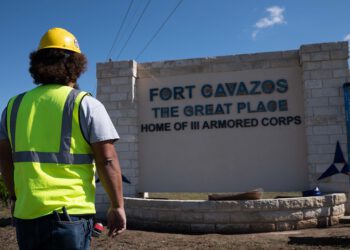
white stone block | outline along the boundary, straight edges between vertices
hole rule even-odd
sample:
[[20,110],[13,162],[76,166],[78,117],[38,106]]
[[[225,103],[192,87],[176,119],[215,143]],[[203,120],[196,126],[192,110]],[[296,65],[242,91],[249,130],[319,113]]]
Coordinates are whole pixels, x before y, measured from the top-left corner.
[[120,160],[119,158],[119,162],[122,169],[127,169],[131,168],[131,160]]
[[322,97],[316,97],[318,98],[313,98],[307,99],[307,103],[308,107],[317,107],[328,106],[329,104],[328,98]]
[[132,152],[128,151],[129,152],[123,151],[125,152],[119,152],[118,155],[120,160],[134,160],[138,158],[138,156],[136,152]]
[[199,223],[201,223],[206,222],[203,219],[203,213],[197,212],[180,212],[176,214],[176,221],[179,222]]
[[247,223],[256,221],[260,221],[261,219],[260,213],[258,212],[250,212],[246,211],[242,212],[243,211],[239,211],[235,212],[231,212],[230,215],[230,223]]
[[110,94],[99,94],[97,97],[98,100],[103,103],[111,101],[110,100]]
[[111,79],[109,78],[102,78],[97,80],[97,84],[99,87],[110,86],[111,84]]
[[129,133],[132,134],[136,134],[134,135],[138,134],[139,129],[138,126],[130,126],[128,127],[129,129]]
[[100,217],[102,215],[106,216],[107,210],[109,209],[110,205],[109,203],[96,203],[96,208],[97,216]]
[[327,144],[331,141],[330,140],[329,136],[325,135],[317,135],[319,136],[314,135],[312,136],[307,136],[307,140],[309,144]]
[[118,76],[126,77],[124,76],[130,77],[134,76],[135,78],[136,74],[136,71],[134,69],[130,68],[120,68],[122,69],[118,69]]
[[229,213],[214,211],[212,212],[208,212],[203,214],[203,218],[205,223],[229,223],[230,221],[230,215]]
[[100,89],[99,93],[104,94],[108,94],[116,92],[117,89],[116,86],[112,86],[108,85],[110,86],[102,86]]
[[138,145],[136,144],[130,144],[130,151],[133,152],[138,152]]
[[294,230],[296,227],[296,223],[292,222],[277,222],[276,225],[276,231],[287,231]]
[[349,56],[348,54],[348,50],[346,50],[342,49],[344,50],[338,50],[332,51],[330,52],[331,58],[332,59],[336,60],[338,59],[342,59],[347,60]]
[[[294,67],[299,67],[300,63],[299,64],[299,59],[282,59],[278,60],[274,60],[270,61],[270,65],[263,68],[270,68],[268,67],[277,68]],[[266,64],[269,65],[268,63],[269,61],[266,61]]]
[[303,71],[302,73],[302,77],[304,81],[306,80],[310,80],[315,79],[311,77],[311,72],[313,71]]
[[176,212],[172,211],[168,211],[170,210],[166,211],[157,211],[157,221],[161,221],[170,222],[176,221]]
[[260,221],[263,222],[270,222],[285,221],[289,221],[302,220],[303,218],[303,213],[300,211],[263,211],[261,212],[260,213]]
[[123,152],[127,151],[128,153],[129,149],[129,143],[117,143],[115,146],[116,150],[119,152]]
[[104,102],[103,104],[108,112],[110,110],[115,110],[117,107],[117,102]]
[[313,135],[312,127],[306,127],[306,135]]
[[137,103],[135,102],[131,102],[131,100],[125,100],[127,101],[122,101],[118,102],[118,108],[121,109],[137,109]]
[[131,167],[133,168],[137,168],[138,170],[139,165],[137,160],[132,160],[131,163]]
[[117,69],[116,69],[110,68],[112,69],[106,69],[99,72],[100,74],[98,78],[112,78],[119,77],[119,73]]
[[302,45],[300,48],[300,50],[301,54],[312,52],[316,52],[321,51],[321,45],[319,44],[312,44],[308,45]]
[[110,80],[110,81],[112,85],[129,85],[129,81],[130,77],[115,77]]
[[334,149],[334,145],[309,145],[309,153],[314,154],[312,153],[319,154],[329,154],[334,153],[335,147]]
[[339,96],[339,88],[324,88],[320,89],[312,89],[312,97],[330,97]]
[[332,209],[332,215],[335,216],[339,216],[344,215],[345,211],[345,207],[344,204],[339,205],[335,206]]
[[345,60],[331,60],[329,61],[322,61],[322,68],[325,69],[344,69],[344,68],[346,69],[348,65],[347,66],[347,61]]
[[304,100],[310,98],[312,98],[312,88],[308,89],[309,88],[304,88]]
[[114,61],[116,62],[112,62],[112,67],[115,68],[119,68],[117,69],[122,68],[130,68],[130,64],[129,61]]
[[122,135],[120,139],[120,142],[128,142],[132,143],[137,142],[137,136],[128,134],[129,135]]
[[98,194],[97,196],[96,194],[95,201],[97,203],[103,203],[104,202],[104,198],[105,194]]
[[110,95],[110,100],[113,101],[124,101],[128,99],[128,98],[126,93],[114,93]]
[[309,154],[308,157],[308,162],[313,163],[322,164],[331,163],[333,159],[334,155],[332,154]]
[[309,117],[313,117],[314,115],[313,111],[313,107],[309,106],[306,107],[304,113],[305,111],[305,119],[306,117],[305,121],[307,121],[304,123],[308,124],[308,122],[307,118]]
[[131,84],[126,84],[128,85],[121,85],[117,86],[117,92],[120,93],[128,93],[132,91],[132,87]]
[[125,125],[118,125],[116,128],[119,135],[122,135],[129,134],[129,126]]
[[221,211],[227,211],[231,212],[236,211],[240,211],[241,209],[241,207],[239,201],[216,201],[216,209],[220,210]]
[[321,68],[321,62],[305,62],[303,65],[303,69],[306,70],[316,70]]
[[304,213],[304,219],[306,219],[306,220],[315,218],[322,217],[330,216],[331,212],[331,208],[329,207],[322,207],[324,208],[311,209],[307,209],[303,211]]
[[337,125],[331,125],[329,126],[314,126],[313,129],[313,134],[316,135],[323,135],[338,134],[342,132],[342,130],[341,126]]
[[137,118],[138,117],[138,113],[137,110],[135,110],[129,109],[131,110],[127,110],[126,117],[132,117]]
[[304,201],[300,199],[279,199],[278,202],[278,207],[281,211],[282,210],[299,209],[303,207],[304,203]]
[[135,197],[137,192],[136,193],[136,188],[133,186],[129,184],[125,183],[123,183],[123,193],[125,197]]
[[329,43],[322,43],[321,45],[321,49],[324,50],[335,50],[342,49],[342,42],[333,42]]
[[335,105],[340,106],[344,104],[344,98],[342,97],[329,97],[329,105]]
[[344,77],[340,78],[326,79],[322,80],[323,87],[328,88],[341,88],[344,83],[346,82],[346,78]]
[[[324,207],[325,199],[324,197],[309,197],[305,199],[304,202],[305,207],[314,208],[320,207]],[[317,164],[320,165],[322,164]],[[322,188],[321,190],[323,191]],[[318,176],[317,177],[318,179]]]
[[123,169],[123,174],[128,177],[138,177],[138,173],[139,174],[137,169],[133,169],[129,168],[127,169]]
[[126,118],[122,117],[124,118],[118,118],[117,123],[118,121],[118,125],[137,125],[137,119],[135,118]]
[[311,60],[311,53],[306,53],[304,54],[305,53],[301,54],[300,61],[303,62],[301,63],[306,62]]
[[[264,61],[259,61],[248,63],[251,65],[252,69],[267,69],[275,66],[271,65],[273,64],[273,61],[263,60]],[[237,65],[235,68],[235,70],[239,70],[239,66]],[[245,68],[249,68],[251,66],[245,66]]]
[[333,77],[332,70],[313,70],[315,71],[311,71],[310,74],[311,79],[328,79]]
[[340,115],[341,113],[340,107],[335,106],[332,106],[328,107],[314,107],[314,115],[317,116],[321,116],[336,115]]
[[302,229],[313,228],[317,227],[318,221],[317,219],[308,219],[310,220],[306,220],[298,221],[296,224],[296,229]]
[[335,78],[342,77],[348,77],[349,75],[349,69],[345,68],[343,69],[338,69],[333,71],[333,75]]
[[323,51],[321,52],[312,53],[311,56],[311,61],[318,61],[329,60],[330,58],[330,53],[327,51]]
[[104,194],[102,195],[106,194],[106,193],[102,185],[100,184],[102,183],[98,183],[97,185],[96,183],[96,195],[101,195]]
[[111,110],[109,111],[108,112],[109,116],[112,118],[117,118],[122,117],[122,115],[121,111],[117,110]]

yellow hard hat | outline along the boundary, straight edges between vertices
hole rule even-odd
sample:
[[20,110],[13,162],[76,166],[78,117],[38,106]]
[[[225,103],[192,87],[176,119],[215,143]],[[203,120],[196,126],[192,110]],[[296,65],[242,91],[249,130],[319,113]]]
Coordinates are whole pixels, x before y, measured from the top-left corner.
[[45,33],[41,39],[38,49],[38,50],[50,48],[55,48],[68,50],[73,51],[79,53],[81,53],[78,42],[74,35],[72,34],[68,31],[62,28],[51,28]]

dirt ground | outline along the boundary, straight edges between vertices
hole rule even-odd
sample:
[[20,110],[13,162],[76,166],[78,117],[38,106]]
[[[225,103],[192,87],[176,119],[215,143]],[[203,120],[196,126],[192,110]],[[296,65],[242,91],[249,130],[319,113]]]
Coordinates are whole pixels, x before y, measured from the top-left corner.
[[[206,234],[196,235],[163,233],[132,230],[128,230],[123,234],[112,239],[108,238],[105,231],[99,238],[94,238],[92,249],[126,249],[130,250],[135,249],[193,249],[255,249],[330,249],[350,249],[350,224],[341,224],[328,228],[310,229],[294,231],[252,234],[227,235],[215,234]],[[0,210],[0,249],[8,250],[17,249],[15,230],[11,225],[11,221],[8,209],[2,207]]]

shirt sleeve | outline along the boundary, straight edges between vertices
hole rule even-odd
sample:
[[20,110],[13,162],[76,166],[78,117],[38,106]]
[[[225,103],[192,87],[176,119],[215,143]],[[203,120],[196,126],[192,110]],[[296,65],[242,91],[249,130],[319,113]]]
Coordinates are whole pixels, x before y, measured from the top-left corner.
[[5,108],[2,113],[1,117],[0,128],[0,140],[3,140],[8,138],[8,135],[6,125],[6,121],[7,109]]
[[101,102],[94,98],[90,96],[85,96],[81,102],[80,113],[80,122],[82,131],[85,137],[89,143],[94,143],[109,140],[118,140],[119,136],[106,110],[104,106]]

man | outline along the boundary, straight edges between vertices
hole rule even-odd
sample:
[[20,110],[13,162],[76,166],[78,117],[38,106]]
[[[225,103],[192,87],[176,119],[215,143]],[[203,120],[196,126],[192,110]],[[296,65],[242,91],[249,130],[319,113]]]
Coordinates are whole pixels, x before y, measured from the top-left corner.
[[0,162],[2,175],[14,206],[13,215],[15,219],[18,245],[22,249],[89,249],[92,230],[92,218],[95,213],[94,199],[95,193],[95,165],[100,179],[110,199],[111,205],[106,217],[110,236],[114,236],[123,232],[126,228],[126,218],[123,201],[121,172],[117,155],[113,144],[119,137],[103,105],[87,93],[78,90],[77,80],[86,69],[87,60],[81,52],[76,38],[69,31],[59,28],[54,28],[47,31],[42,38],[38,49],[30,54],[30,72],[35,84],[40,85],[30,91],[11,98],[2,115],[0,130]]

